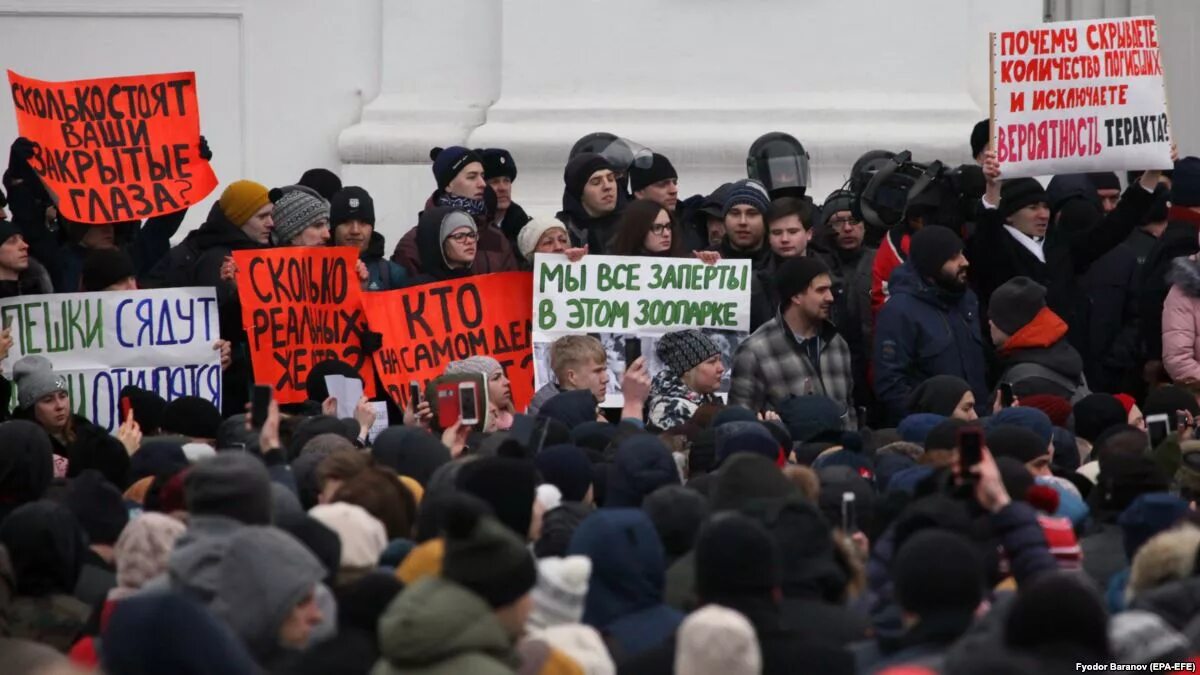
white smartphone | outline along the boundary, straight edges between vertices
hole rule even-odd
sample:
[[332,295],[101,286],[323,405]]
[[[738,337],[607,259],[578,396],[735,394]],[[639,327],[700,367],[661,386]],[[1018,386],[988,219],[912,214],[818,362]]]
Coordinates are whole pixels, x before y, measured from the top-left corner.
[[476,396],[476,382],[460,382],[458,391],[459,399],[460,422],[464,425],[469,426],[478,424],[479,420],[479,414]]
[[1170,432],[1170,417],[1166,414],[1151,415],[1146,417],[1146,422],[1150,440],[1150,446],[1152,449],[1158,447],[1166,438]]

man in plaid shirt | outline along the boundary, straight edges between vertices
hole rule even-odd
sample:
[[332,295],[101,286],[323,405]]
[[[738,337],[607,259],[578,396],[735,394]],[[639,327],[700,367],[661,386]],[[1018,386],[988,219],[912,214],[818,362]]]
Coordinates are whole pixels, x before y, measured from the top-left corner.
[[845,407],[844,426],[848,431],[858,428],[853,398],[853,372],[849,347],[829,318],[834,299],[829,268],[818,258],[799,257],[788,260],[777,272],[776,283],[781,303],[777,316],[763,325],[739,345],[732,367],[732,379],[728,402],[757,411],[776,407],[790,396],[819,395],[825,396]]

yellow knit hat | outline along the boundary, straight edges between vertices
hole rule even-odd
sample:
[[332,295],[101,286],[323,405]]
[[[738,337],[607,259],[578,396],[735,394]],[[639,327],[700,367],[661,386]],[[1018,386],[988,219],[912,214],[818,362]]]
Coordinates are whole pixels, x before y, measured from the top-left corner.
[[270,202],[267,188],[259,183],[248,180],[239,180],[227,186],[219,199],[219,205],[222,212],[233,224],[240,227],[247,221],[262,207]]
[[423,498],[424,490],[420,483],[411,477],[403,475],[398,475],[397,477],[401,484],[405,486],[413,496],[416,503],[419,506]]
[[407,586],[427,576],[440,576],[445,553],[444,539],[438,538],[426,541],[412,550],[397,569],[395,576]]

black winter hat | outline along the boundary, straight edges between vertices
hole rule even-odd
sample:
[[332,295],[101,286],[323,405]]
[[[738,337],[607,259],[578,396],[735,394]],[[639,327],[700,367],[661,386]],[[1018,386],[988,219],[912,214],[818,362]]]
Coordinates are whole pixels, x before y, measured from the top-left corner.
[[337,533],[320,521],[305,513],[297,514],[280,514],[276,519],[275,525],[295,537],[322,563],[326,570],[326,581],[332,581],[336,576],[340,568],[342,542]]
[[577,199],[581,199],[584,188],[594,173],[603,170],[613,170],[612,165],[601,155],[593,153],[582,153],[572,158],[567,164],[564,170],[564,183],[567,194]]
[[908,399],[906,407],[909,414],[928,413],[949,417],[954,413],[963,397],[971,388],[967,382],[957,376],[949,375],[936,375],[923,381],[913,390]]
[[827,439],[840,442],[845,412],[843,406],[828,397],[818,395],[791,396],[777,405],[777,412],[790,433],[794,443],[804,443]]
[[494,608],[505,607],[531,591],[537,581],[537,567],[523,540],[493,517],[483,513],[471,503],[451,496],[444,513],[445,550],[441,575],[466,587],[480,596]]
[[209,439],[216,439],[222,420],[220,412],[212,402],[196,396],[185,396],[173,400],[166,405],[163,412],[162,431],[168,434],[176,434],[192,438]]
[[1019,210],[1032,204],[1041,203],[1049,203],[1047,194],[1040,182],[1033,178],[1018,178],[1004,181],[1001,190],[1001,200],[999,207],[1002,218],[1006,219]]
[[436,470],[443,465],[452,462],[450,452],[440,440],[421,428],[398,426],[390,427],[381,432],[372,445],[371,453],[377,462],[390,467],[396,471],[398,475],[404,475],[414,479],[424,487],[428,487],[428,483]]
[[491,507],[497,519],[523,540],[528,537],[532,516],[533,503],[536,497],[537,473],[531,461],[505,457],[485,457],[469,463],[460,470],[456,484],[460,489],[481,499]]
[[664,549],[669,560],[677,559],[692,549],[702,525],[708,515],[708,503],[703,494],[696,490],[679,485],[667,485],[659,488],[645,498],[641,507],[652,522],[662,541]]
[[910,259],[917,273],[925,279],[936,279],[944,265],[963,251],[964,247],[961,238],[949,228],[935,225],[921,228],[910,240]]
[[353,220],[361,221],[372,226],[376,224],[374,205],[372,197],[364,188],[357,186],[348,186],[336,192],[330,200],[330,227],[334,228],[343,223]]
[[81,290],[85,292],[94,292],[103,291],[108,287],[121,281],[136,276],[136,272],[132,259],[123,249],[117,248],[110,249],[97,249],[89,251],[83,260],[81,274]]
[[190,464],[182,447],[182,443],[172,438],[156,438],[144,440],[140,448],[130,459],[129,479],[131,483],[146,477],[171,476],[187,468]]
[[155,434],[161,429],[163,416],[167,403],[165,399],[153,392],[131,385],[127,385],[120,390],[120,397],[129,398],[135,420],[144,434],[151,435]]
[[313,168],[304,172],[296,184],[315,190],[325,201],[330,201],[335,194],[342,189],[342,183],[340,178],[330,170],[322,168]]
[[24,420],[12,420],[0,424],[0,437],[5,441],[0,446],[0,520],[11,510],[24,503],[40,499],[49,487],[53,478],[53,466],[52,447],[48,434],[40,425]]
[[634,165],[629,169],[630,186],[631,192],[636,192],[660,181],[668,179],[678,179],[678,174],[668,158],[658,153],[653,153],[653,160],[651,165],[644,169]]
[[261,460],[247,453],[223,453],[196,463],[187,473],[184,479],[184,492],[187,511],[193,515],[214,515],[228,517],[248,525],[269,525],[272,521],[272,497],[269,474]]
[[327,399],[329,394],[325,378],[331,375],[339,375],[350,378],[362,379],[362,375],[348,363],[338,359],[326,359],[313,365],[307,377],[305,384],[307,400],[321,403]]
[[696,543],[695,556],[696,591],[702,602],[718,602],[723,598],[767,597],[782,585],[782,562],[778,544],[760,522],[738,512],[724,512],[715,515],[706,526],[702,528]]
[[798,493],[798,489],[783,473],[775,463],[759,455],[739,453],[730,458],[719,473],[711,491],[710,502],[712,511],[736,510],[757,499],[771,499],[791,496]]
[[1049,454],[1049,444],[1032,431],[1023,427],[1004,425],[998,425],[987,430],[986,437],[986,442],[993,455],[997,457],[1012,457],[1024,463]]
[[474,162],[482,164],[482,160],[475,152],[460,146],[454,146],[447,148],[435,147],[430,150],[429,156],[433,162],[432,169],[439,190],[444,190],[465,167]]
[[1004,635],[1006,646],[1021,650],[1029,650],[1049,646],[1071,646],[1082,648],[1098,661],[1109,656],[1108,615],[1103,602],[1097,591],[1079,577],[1063,572],[1051,572],[1035,578],[1019,593],[1006,620]]
[[1008,280],[993,292],[988,305],[988,317],[1000,330],[1011,336],[1033,320],[1045,306],[1046,288],[1026,276],[1018,276]]
[[65,502],[67,506],[88,535],[90,544],[114,545],[129,520],[121,492],[104,478],[102,474],[96,470],[88,469],[71,479]]
[[486,149],[478,149],[474,151],[482,160],[486,180],[491,180],[500,177],[508,177],[511,181],[515,181],[517,174],[517,166],[511,154],[507,149],[497,148],[488,148]]
[[1083,398],[1074,404],[1073,409],[1076,436],[1091,442],[1096,442],[1104,431],[1112,427],[1126,424],[1128,416],[1120,402],[1110,394],[1100,393],[1093,393]]
[[555,486],[560,490],[564,501],[578,502],[583,500],[592,484],[592,465],[585,451],[574,445],[557,445],[544,449],[534,457],[534,463],[544,481]]
[[1170,199],[1172,206],[1191,207],[1200,206],[1200,158],[1193,156],[1188,156],[1177,161],[1174,166],[1171,183]]
[[978,122],[973,128],[970,137],[970,142],[972,157],[977,157],[988,145],[990,133],[990,119],[985,119]]
[[1169,483],[1168,478],[1154,460],[1145,455],[1135,455],[1119,450],[1099,452],[1099,472],[1095,494],[1099,507],[1107,511],[1118,512],[1123,511],[1141,494],[1167,491]]
[[955,418],[948,418],[935,425],[928,433],[925,440],[925,450],[953,450],[957,447],[959,430],[971,423]]
[[1111,172],[1092,172],[1087,174],[1088,178],[1097,190],[1104,189],[1114,189],[1121,190],[1120,180],[1116,173]]
[[831,270],[820,258],[809,256],[789,258],[779,269],[775,278],[775,282],[781,307],[789,306],[794,295],[805,293],[816,278],[822,274],[829,275]]
[[983,561],[974,546],[962,536],[940,529],[925,529],[914,534],[903,542],[892,564],[891,572],[896,598],[901,608],[922,617],[940,612],[967,613],[973,612],[982,600],[985,580]]

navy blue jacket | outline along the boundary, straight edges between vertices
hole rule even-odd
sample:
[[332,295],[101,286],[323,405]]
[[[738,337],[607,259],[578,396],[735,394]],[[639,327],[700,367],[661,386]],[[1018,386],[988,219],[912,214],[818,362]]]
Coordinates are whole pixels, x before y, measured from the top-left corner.
[[955,298],[919,277],[909,261],[893,271],[889,284],[890,298],[878,314],[874,347],[875,387],[877,398],[883,405],[889,425],[894,425],[907,414],[906,404],[912,390],[923,381],[936,375],[954,375],[969,383],[981,412],[989,397],[986,381],[986,367],[978,311],[978,299],[969,288],[962,296]]

